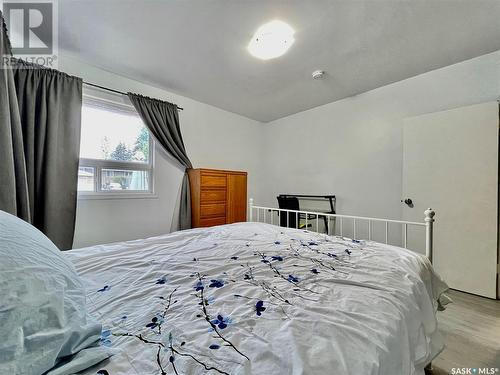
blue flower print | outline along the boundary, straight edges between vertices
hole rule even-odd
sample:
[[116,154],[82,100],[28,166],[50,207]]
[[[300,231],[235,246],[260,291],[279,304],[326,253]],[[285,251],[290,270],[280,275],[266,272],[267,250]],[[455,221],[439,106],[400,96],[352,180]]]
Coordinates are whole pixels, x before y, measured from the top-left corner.
[[109,330],[104,330],[101,332],[100,341],[101,345],[108,347],[110,347],[112,343],[109,337],[111,336],[111,330],[107,329]]
[[263,306],[264,302],[261,300],[260,300],[255,304],[256,314],[257,316],[261,316],[263,311],[267,310],[265,309],[267,308]]
[[146,324],[146,327],[153,329],[157,327],[163,323],[163,318],[155,316],[155,317],[152,318],[150,323]]
[[157,327],[158,325],[158,319],[157,317],[153,317],[150,323],[146,324],[146,327],[153,329]]
[[111,288],[111,286],[105,285],[105,286],[97,291],[98,292],[105,292],[110,290]]
[[287,280],[292,283],[297,283],[299,282],[299,278],[295,276],[290,274],[290,276],[289,274]]
[[313,268],[312,270],[311,268],[311,272],[314,274],[319,274],[320,272],[315,268]]
[[209,287],[214,288],[220,288],[224,286],[224,281],[220,279],[211,279],[210,282]]
[[195,291],[200,291],[204,290],[204,286],[202,282],[200,281],[198,281],[194,287]]
[[215,297],[211,296],[206,298],[205,299],[205,305],[211,305],[215,303]]
[[164,276],[163,276],[157,280],[156,283],[156,284],[160,284],[162,285],[166,283],[167,281],[166,277]]
[[220,329],[225,329],[230,322],[230,320],[228,317],[224,318],[223,316],[219,314],[216,319],[211,320],[211,322],[212,324],[217,326]]
[[283,261],[284,258],[281,256],[272,256],[272,260],[275,261]]

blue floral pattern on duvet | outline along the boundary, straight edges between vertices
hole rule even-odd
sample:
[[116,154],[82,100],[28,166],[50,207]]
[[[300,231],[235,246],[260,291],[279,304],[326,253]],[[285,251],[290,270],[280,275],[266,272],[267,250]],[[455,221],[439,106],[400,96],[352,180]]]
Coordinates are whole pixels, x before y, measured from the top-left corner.
[[[200,367],[201,373],[229,374],[228,369],[236,363],[243,365],[252,359],[252,353],[246,353],[238,347],[238,324],[252,319],[257,326],[261,319],[275,319],[288,320],[303,303],[314,304],[321,292],[321,278],[335,277],[340,278],[348,276],[351,265],[350,258],[355,252],[363,249],[363,243],[336,237],[323,236],[323,240],[302,241],[287,237],[282,231],[277,239],[268,245],[274,245],[274,250],[263,252],[245,240],[220,262],[232,266],[232,271],[226,271],[221,274],[207,272],[198,266],[207,260],[200,256],[189,260],[190,272],[181,277],[167,272],[151,277],[150,284],[156,296],[157,303],[151,316],[136,316],[132,322],[129,318],[134,312],[120,313],[110,319],[114,322],[102,330],[100,342],[103,346],[113,347],[115,340],[133,340],[138,345],[151,349],[151,361],[155,363],[159,375],[182,374],[184,365],[190,363]],[[178,310],[185,311],[185,319],[203,323],[206,329],[199,331],[197,338],[185,337],[182,331],[177,328]],[[111,280],[93,293],[97,299],[113,299],[115,287]],[[223,309],[224,303],[231,299],[237,301],[237,315],[233,316]],[[235,293],[243,285],[252,290],[243,294]],[[95,373],[101,375],[114,375],[104,368]],[[198,340],[207,342],[204,349],[199,347]],[[176,319],[170,313],[177,308]]]

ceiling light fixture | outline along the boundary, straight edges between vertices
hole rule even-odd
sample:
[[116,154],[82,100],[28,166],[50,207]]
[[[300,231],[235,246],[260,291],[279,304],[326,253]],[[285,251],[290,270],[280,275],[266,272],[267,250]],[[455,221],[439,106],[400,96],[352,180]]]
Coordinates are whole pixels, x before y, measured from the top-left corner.
[[274,20],[259,27],[250,41],[247,48],[250,54],[255,57],[264,60],[276,58],[283,55],[293,44],[295,40],[294,35],[295,32],[292,27],[283,21]]

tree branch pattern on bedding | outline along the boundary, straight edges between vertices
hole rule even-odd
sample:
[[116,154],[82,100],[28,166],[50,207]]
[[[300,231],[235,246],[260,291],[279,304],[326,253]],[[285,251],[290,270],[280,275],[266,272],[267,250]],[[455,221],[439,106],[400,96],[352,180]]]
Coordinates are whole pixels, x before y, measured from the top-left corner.
[[75,265],[87,288],[88,309],[103,325],[101,344],[117,351],[115,356],[95,367],[84,371],[82,375],[238,374],[319,373],[359,373],[417,375],[442,347],[434,313],[439,296],[447,287],[438,277],[425,257],[397,247],[257,223],[240,223],[230,225],[177,232],[161,236],[76,250],[65,253]]
[[[103,330],[102,345],[113,346],[113,337],[126,337],[154,350],[150,353],[158,365],[158,374],[181,374],[183,365],[178,359],[194,362],[206,371],[223,374],[229,374],[220,368],[219,362],[229,367],[251,360],[250,356],[240,351],[230,338],[237,334],[230,329],[234,319],[241,321],[249,318],[272,314],[274,319],[290,319],[290,312],[304,303],[318,303],[314,296],[322,293],[318,288],[323,277],[332,277],[343,278],[349,274],[348,270],[352,265],[349,259],[353,251],[362,251],[364,242],[348,239],[323,236],[319,239],[304,242],[294,238],[285,239],[285,232],[280,232],[274,244],[274,251],[264,253],[253,249],[246,241],[242,241],[241,246],[252,252],[251,261],[240,262],[241,252],[235,249],[236,255],[227,256],[226,265],[231,265],[231,271],[224,271],[222,275],[203,273],[199,273],[197,265],[204,262],[203,257],[192,258],[193,272],[188,276],[194,280],[194,285],[170,285],[168,273],[152,281],[161,292],[165,287],[172,290],[166,296],[157,295],[158,303],[157,311],[144,326],[135,329],[127,324],[127,315],[122,315],[118,320],[118,324]],[[197,347],[190,351],[190,347],[196,346],[196,342],[188,342],[176,328],[175,321],[170,321],[168,314],[170,307],[178,303],[174,296],[182,293],[192,296],[189,306],[183,306],[186,312],[193,309],[199,310],[195,318],[206,321],[207,329],[203,334],[211,336],[213,343],[206,348],[202,354]],[[237,290],[240,283],[254,286],[258,297],[231,293],[233,298],[242,302],[236,302],[243,307],[242,313],[234,318],[219,311],[217,300],[212,292],[221,289],[230,284]],[[99,298],[112,298],[112,285],[105,285],[95,292],[103,295]],[[214,351],[224,351],[223,355],[216,358],[210,353]],[[254,275],[256,269],[260,270],[258,278]],[[281,282],[276,282],[275,278],[280,278]],[[305,229],[302,233],[311,233]]]

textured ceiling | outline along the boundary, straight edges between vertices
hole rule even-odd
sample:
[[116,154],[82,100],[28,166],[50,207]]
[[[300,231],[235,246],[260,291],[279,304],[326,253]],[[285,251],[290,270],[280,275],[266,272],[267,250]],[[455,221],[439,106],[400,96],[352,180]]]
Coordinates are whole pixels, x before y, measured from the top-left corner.
[[[266,122],[426,72],[500,49],[500,0],[282,0],[141,0],[59,0],[60,51],[90,64],[257,120]],[[287,21],[296,30],[295,43],[285,56],[273,60],[263,61],[251,57],[245,49],[257,26],[273,19]],[[311,73],[317,69],[323,69],[328,73],[323,80],[312,80]]]

